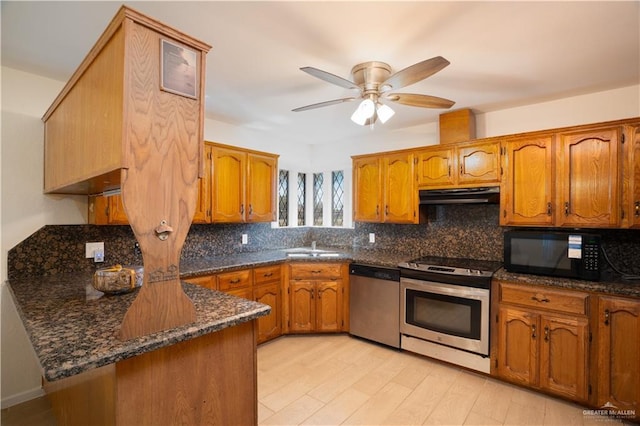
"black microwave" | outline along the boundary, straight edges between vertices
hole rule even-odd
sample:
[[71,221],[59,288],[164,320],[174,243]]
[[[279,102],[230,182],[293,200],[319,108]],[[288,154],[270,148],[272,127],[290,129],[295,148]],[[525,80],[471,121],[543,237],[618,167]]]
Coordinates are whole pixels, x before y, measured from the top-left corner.
[[504,232],[504,266],[507,271],[514,272],[582,279],[596,281],[600,279],[600,265],[601,237],[596,234],[573,232],[555,232],[528,230],[513,230]]

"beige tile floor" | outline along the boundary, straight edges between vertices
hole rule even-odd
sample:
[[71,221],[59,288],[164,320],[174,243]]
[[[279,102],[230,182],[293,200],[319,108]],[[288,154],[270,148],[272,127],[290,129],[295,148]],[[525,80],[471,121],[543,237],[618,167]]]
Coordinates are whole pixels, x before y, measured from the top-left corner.
[[[608,426],[622,423],[613,419],[583,415],[583,407],[513,386],[416,355],[391,349],[346,335],[283,336],[258,348],[258,369],[259,425],[528,425],[589,425]],[[56,426],[47,398],[40,398],[1,411],[1,426]]]

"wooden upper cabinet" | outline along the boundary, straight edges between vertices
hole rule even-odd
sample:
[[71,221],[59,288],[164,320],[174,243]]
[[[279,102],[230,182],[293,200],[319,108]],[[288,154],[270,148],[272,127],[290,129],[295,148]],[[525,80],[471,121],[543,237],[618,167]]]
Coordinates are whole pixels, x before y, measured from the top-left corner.
[[432,186],[451,185],[455,184],[455,175],[456,165],[454,156],[455,154],[453,147],[448,149],[432,149],[422,150],[417,153],[418,163],[418,186]]
[[410,152],[397,152],[387,154],[357,157],[353,161],[353,208],[355,221],[370,222],[405,223],[417,223],[418,196],[416,187],[415,160],[414,154]]
[[245,214],[245,189],[246,167],[246,152],[241,150],[214,145],[212,148],[213,169],[212,178],[212,222],[244,222]]
[[96,225],[126,225],[129,223],[125,212],[121,195],[113,195],[111,196],[90,196],[88,206],[88,223]]
[[383,157],[383,168],[384,196],[384,208],[383,212],[384,222],[395,223],[415,223],[417,220],[418,196],[417,189],[415,185],[415,173],[414,154],[410,153],[401,153]]
[[554,196],[555,190],[553,144],[553,136],[543,136],[531,138],[514,140],[505,143],[504,152],[504,173],[501,184],[501,205],[500,224],[515,226],[521,225],[532,226],[553,226],[556,209]]
[[[204,73],[207,53],[210,46],[162,23],[123,5],[42,118],[44,122],[44,193],[96,194],[121,187],[121,170],[134,167],[131,145],[139,139],[156,140],[158,136],[180,138],[201,147],[203,142],[202,117],[204,105]],[[195,53],[195,96],[181,96],[161,89],[161,56],[159,40],[165,40]]]
[[224,145],[207,143],[211,147],[212,157],[211,221],[227,223],[252,222],[268,222],[276,220],[277,178],[277,155],[242,149]]
[[373,156],[353,159],[353,204],[354,220],[361,222],[382,222],[381,206],[382,196],[382,182],[381,159],[379,156]]
[[484,141],[483,142],[463,143],[447,148],[439,146],[422,148],[416,153],[418,160],[418,186],[432,188],[446,188],[458,186],[484,186],[493,184],[497,185],[500,181],[500,141]]
[[558,185],[556,203],[562,210],[557,213],[556,220],[558,226],[593,227],[618,227],[621,221],[620,207],[621,199],[619,147],[621,135],[621,127],[616,127],[567,133],[560,133],[559,138],[557,171]]
[[459,185],[496,183],[500,182],[500,142],[480,142],[457,148],[457,157],[459,173],[458,181]]
[[265,155],[250,153],[248,155],[247,190],[247,199],[248,205],[247,220],[253,222],[270,222],[276,220],[277,180],[278,171],[277,168],[277,158],[271,155]]
[[194,213],[193,223],[206,223],[211,221],[211,217],[212,175],[213,167],[212,152],[212,148],[210,145],[206,144],[204,148],[204,174],[199,180],[198,196],[195,214]]
[[636,228],[640,228],[640,125],[635,126],[630,126],[626,134],[629,135],[629,141],[626,145],[630,155],[625,155],[626,162],[624,168],[625,172],[624,181],[626,182],[624,193],[626,200],[625,204],[627,207],[625,216],[627,219],[629,227]]

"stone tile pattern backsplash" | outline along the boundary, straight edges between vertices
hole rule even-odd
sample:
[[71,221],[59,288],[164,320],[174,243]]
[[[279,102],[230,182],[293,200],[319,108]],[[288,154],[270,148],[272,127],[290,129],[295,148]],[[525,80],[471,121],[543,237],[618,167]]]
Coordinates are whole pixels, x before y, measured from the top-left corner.
[[[318,227],[272,228],[270,223],[246,224],[192,224],[181,255],[183,259],[198,259],[238,253],[306,246],[315,240],[319,248],[330,247],[360,250],[382,250],[407,256],[407,259],[426,255],[503,261],[503,233],[506,229],[498,225],[499,206],[495,205],[428,206],[428,223],[412,225],[402,224],[356,223],[354,228],[324,228]],[[136,241],[130,226],[58,225],[48,225],[39,230],[8,252],[8,277],[57,275],[77,271],[92,272],[99,268],[115,264],[130,265],[142,265],[142,256],[136,248]],[[605,248],[613,263],[624,272],[640,274],[640,230],[600,230]],[[105,245],[105,261],[101,264],[85,258],[85,243],[103,241]],[[375,233],[375,243],[369,243],[369,233]],[[242,244],[242,234],[248,234],[248,244]]]

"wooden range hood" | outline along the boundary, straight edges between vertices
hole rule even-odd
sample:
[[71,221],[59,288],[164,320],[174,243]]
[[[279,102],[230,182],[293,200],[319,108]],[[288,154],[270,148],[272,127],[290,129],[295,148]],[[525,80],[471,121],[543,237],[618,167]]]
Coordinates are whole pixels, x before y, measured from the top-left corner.
[[183,291],[179,279],[179,257],[195,211],[199,177],[203,176],[203,127],[205,59],[210,46],[123,5],[104,32],[43,117],[45,125],[45,193],[95,194],[120,187],[125,211],[142,252],[144,268],[143,285],[125,317],[119,335],[121,339],[128,339],[195,322],[195,308]]

